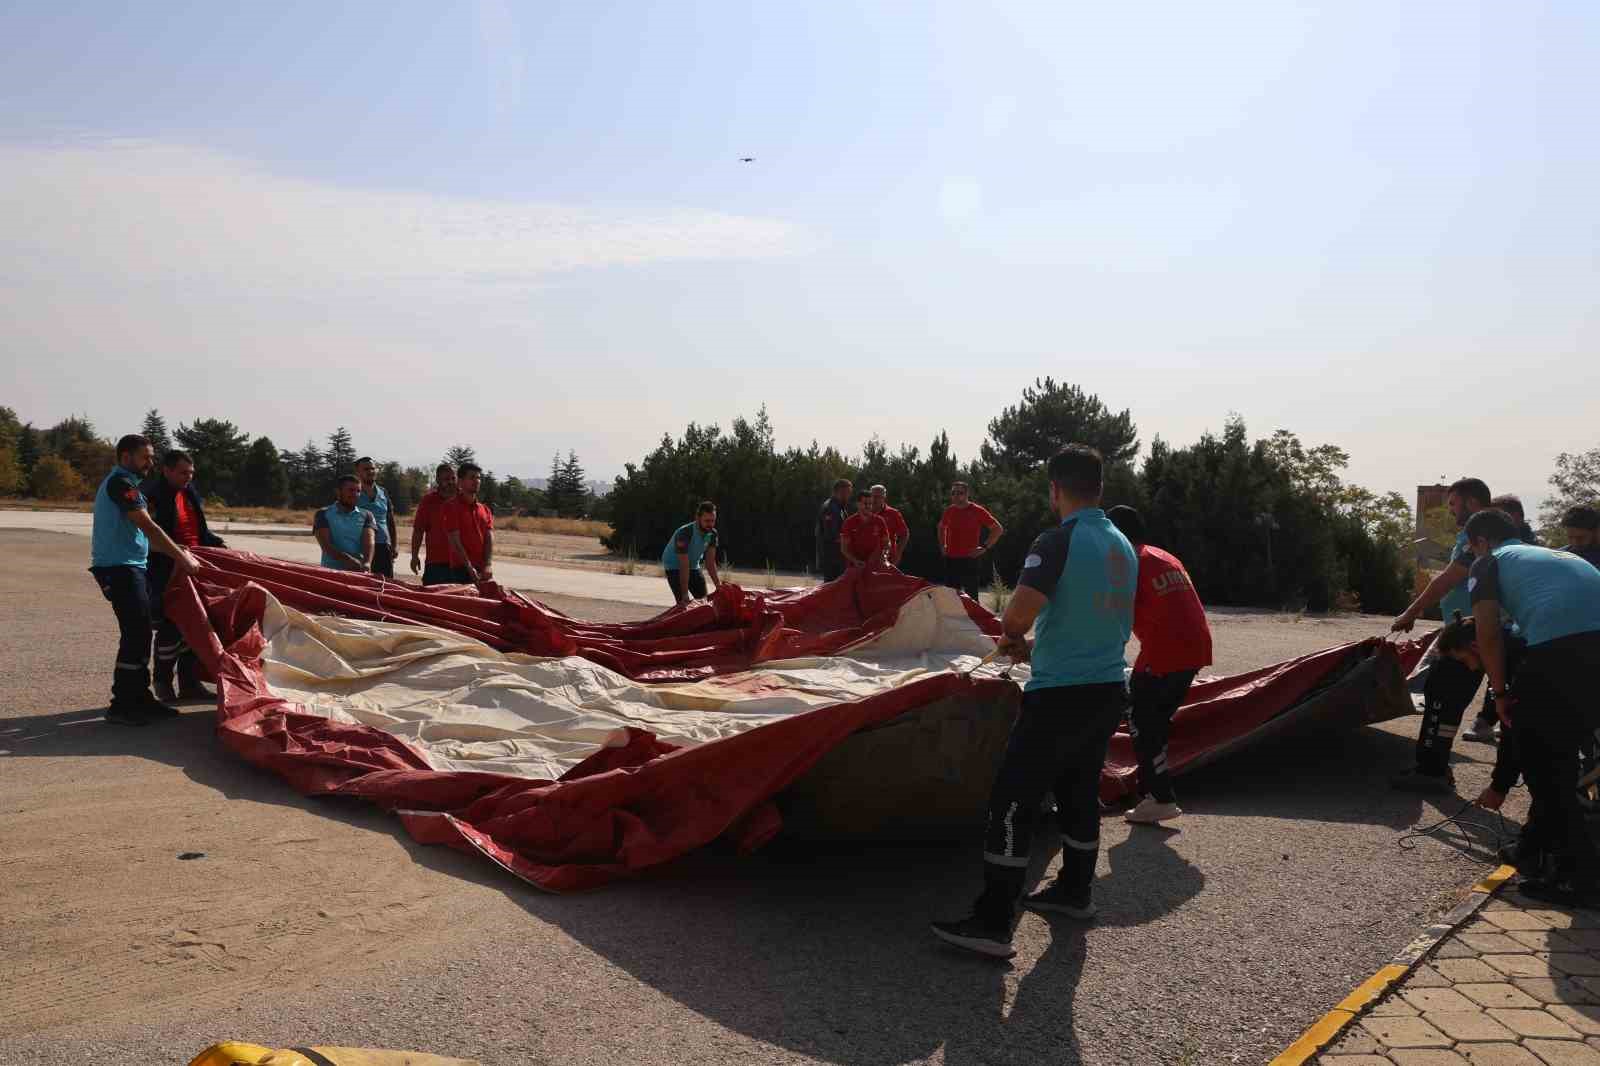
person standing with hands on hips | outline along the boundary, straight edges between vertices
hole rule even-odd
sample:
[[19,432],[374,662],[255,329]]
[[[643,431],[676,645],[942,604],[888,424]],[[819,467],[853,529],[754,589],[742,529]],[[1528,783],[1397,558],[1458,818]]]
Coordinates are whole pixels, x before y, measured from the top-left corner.
[[[1104,461],[1096,449],[1076,444],[1065,447],[1048,463],[1050,503],[1061,524],[1034,539],[1002,621],[1003,635],[996,648],[1016,661],[1031,660],[1032,670],[990,797],[983,849],[984,888],[966,919],[932,922],[933,935],[951,944],[992,957],[1010,957],[1018,901],[1024,887],[1035,820],[1047,792],[1055,795],[1062,838],[1062,865],[1053,883],[1022,901],[1027,908],[1087,920],[1095,914],[1091,888],[1099,849],[1099,780],[1108,745],[1126,707],[1124,650],[1132,630],[1138,563],[1134,549],[1100,509]],[[1031,627],[1036,635],[1031,645],[1025,636]]]
[[971,598],[978,599],[981,556],[992,549],[1004,532],[1004,526],[982,506],[972,501],[967,483],[958,481],[952,483],[950,493],[951,503],[943,513],[937,528],[940,549],[945,561],[945,585],[965,592]]

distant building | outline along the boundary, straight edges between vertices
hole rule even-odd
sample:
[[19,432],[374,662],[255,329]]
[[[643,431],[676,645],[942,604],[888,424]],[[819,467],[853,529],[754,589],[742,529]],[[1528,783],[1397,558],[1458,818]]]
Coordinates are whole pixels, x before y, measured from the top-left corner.
[[1417,565],[1421,568],[1440,568],[1448,558],[1449,550],[1429,539],[1426,526],[1429,512],[1447,506],[1449,485],[1418,485],[1415,522],[1416,538],[1415,544]]

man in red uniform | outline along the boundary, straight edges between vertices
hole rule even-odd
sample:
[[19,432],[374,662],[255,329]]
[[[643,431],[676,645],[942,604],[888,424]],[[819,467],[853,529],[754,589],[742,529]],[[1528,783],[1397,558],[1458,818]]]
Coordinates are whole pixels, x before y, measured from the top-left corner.
[[1129,684],[1131,703],[1130,723],[1137,757],[1141,801],[1124,816],[1129,823],[1155,824],[1181,816],[1167,767],[1167,748],[1171,722],[1199,669],[1212,663],[1212,643],[1204,608],[1180,559],[1145,542],[1146,532],[1141,514],[1129,506],[1116,506],[1106,515],[1135,549],[1139,564],[1133,628],[1141,647]]
[[888,504],[886,486],[879,484],[871,486],[873,509],[884,521],[888,529],[890,540],[888,559],[898,568],[910,537],[909,527],[900,511]]
[[951,505],[944,511],[938,526],[940,549],[945,561],[945,586],[965,591],[972,599],[978,599],[981,557],[995,546],[1005,529],[983,506],[971,501],[969,486],[959,480],[951,485]]
[[452,582],[458,583],[492,581],[493,517],[489,508],[477,500],[482,469],[474,463],[462,463],[457,472],[458,482],[457,495],[442,507],[442,522],[448,540]]
[[[436,468],[436,487],[425,494],[418,504],[412,518],[411,567],[413,574],[421,573],[424,586],[451,582],[450,545],[443,523],[443,512],[446,505],[455,498],[457,491],[457,473],[447,462]],[[423,564],[420,554],[425,542],[427,562]]]
[[854,495],[857,511],[845,521],[840,534],[841,551],[849,567],[881,565],[891,544],[889,529],[883,518],[873,510],[872,495],[864,489]]

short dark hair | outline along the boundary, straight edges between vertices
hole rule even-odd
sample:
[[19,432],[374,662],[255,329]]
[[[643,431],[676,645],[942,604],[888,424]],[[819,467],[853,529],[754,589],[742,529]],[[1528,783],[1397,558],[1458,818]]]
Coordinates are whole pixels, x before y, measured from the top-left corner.
[[359,479],[352,474],[343,474],[337,480],[337,485],[342,487],[345,484],[355,484],[359,485]]
[[453,473],[455,472],[455,468],[449,463],[441,463],[436,468],[436,478],[443,473],[447,471]]
[[1469,518],[1464,527],[1464,531],[1469,540],[1484,538],[1491,544],[1498,544],[1505,541],[1518,538],[1520,531],[1519,523],[1503,510],[1488,508],[1477,512]]
[[850,479],[841,477],[835,480],[832,487],[835,492],[841,489],[848,489],[854,486]]
[[1524,505],[1518,496],[1514,494],[1507,494],[1493,497],[1489,506],[1505,511],[1520,521],[1525,519]]
[[457,474],[458,478],[463,478],[470,474],[482,474],[482,468],[477,464],[470,462],[465,462],[460,464],[457,470]]
[[166,452],[163,457],[162,462],[163,467],[167,469],[173,469],[179,464],[186,461],[193,463],[192,457],[185,451],[178,449],[174,449]]
[[1595,530],[1600,527],[1600,509],[1586,505],[1578,505],[1568,509],[1563,515],[1561,521],[1562,527],[1589,530]]
[[354,466],[359,466],[365,463],[370,463],[376,466],[374,460],[369,456],[363,456],[355,460]]
[[139,434],[128,434],[119,439],[116,446],[116,455],[119,457],[124,454],[131,452],[143,447],[150,446],[152,442],[146,437]]
[[1062,491],[1076,498],[1098,498],[1103,491],[1104,469],[1103,458],[1098,450],[1084,444],[1068,444],[1055,454],[1049,462],[1048,471],[1050,481]]
[[1476,640],[1476,630],[1474,617],[1466,616],[1459,610],[1454,610],[1452,619],[1441,629],[1437,642],[1438,653],[1445,655],[1465,649]]
[[1138,545],[1146,542],[1146,529],[1143,518],[1135,508],[1125,505],[1118,505],[1107,510],[1107,517],[1118,530],[1133,544]]
[[1459,479],[1449,486],[1447,495],[1458,495],[1476,502],[1482,507],[1489,507],[1492,503],[1492,497],[1489,489],[1484,481],[1477,478],[1468,477]]
[[950,491],[953,492],[958,488],[963,490],[970,491],[970,487],[968,483],[960,480],[950,482]]
[[715,513],[717,509],[714,502],[707,500],[703,500],[697,506],[696,513],[696,517],[708,513]]

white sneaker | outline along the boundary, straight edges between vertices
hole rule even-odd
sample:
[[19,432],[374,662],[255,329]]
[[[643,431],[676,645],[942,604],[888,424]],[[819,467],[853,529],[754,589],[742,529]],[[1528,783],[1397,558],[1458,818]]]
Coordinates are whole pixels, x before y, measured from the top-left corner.
[[1124,814],[1126,822],[1136,824],[1156,824],[1178,818],[1183,812],[1176,802],[1158,802],[1153,796],[1145,795],[1136,806]]

